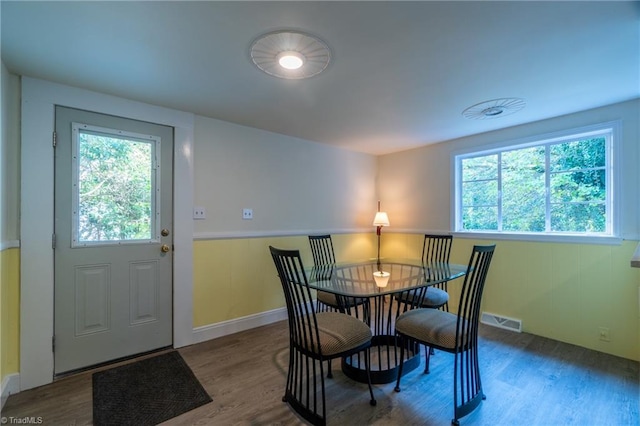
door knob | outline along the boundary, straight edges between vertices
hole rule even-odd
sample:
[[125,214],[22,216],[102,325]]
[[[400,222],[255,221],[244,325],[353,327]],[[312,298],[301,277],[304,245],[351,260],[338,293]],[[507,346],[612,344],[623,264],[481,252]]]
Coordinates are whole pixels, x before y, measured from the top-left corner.
[[169,245],[165,244],[164,243],[161,247],[161,252],[166,253],[170,251],[170,249]]
[[171,233],[170,232],[167,228],[161,230],[161,235],[163,236],[167,236]]

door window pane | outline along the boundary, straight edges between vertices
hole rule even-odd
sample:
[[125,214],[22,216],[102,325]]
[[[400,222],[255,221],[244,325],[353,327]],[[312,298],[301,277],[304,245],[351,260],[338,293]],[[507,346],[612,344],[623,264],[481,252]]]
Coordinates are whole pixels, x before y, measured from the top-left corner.
[[152,241],[156,239],[156,193],[159,189],[156,184],[156,138],[94,128],[78,124],[74,136],[74,228],[73,245],[84,245],[100,243],[110,243]]

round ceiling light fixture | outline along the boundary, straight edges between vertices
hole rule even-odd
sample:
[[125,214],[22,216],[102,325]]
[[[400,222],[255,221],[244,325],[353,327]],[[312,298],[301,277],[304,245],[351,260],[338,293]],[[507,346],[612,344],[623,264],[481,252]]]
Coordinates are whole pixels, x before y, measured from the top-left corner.
[[462,114],[465,118],[472,119],[481,120],[497,118],[509,115],[519,111],[524,108],[526,104],[524,100],[519,98],[500,98],[476,104],[464,110]]
[[253,62],[259,69],[272,76],[288,79],[301,79],[311,77],[320,73],[328,66],[331,56],[328,46],[318,38],[301,32],[291,31],[278,31],[263,35],[253,42],[250,49],[250,55]]

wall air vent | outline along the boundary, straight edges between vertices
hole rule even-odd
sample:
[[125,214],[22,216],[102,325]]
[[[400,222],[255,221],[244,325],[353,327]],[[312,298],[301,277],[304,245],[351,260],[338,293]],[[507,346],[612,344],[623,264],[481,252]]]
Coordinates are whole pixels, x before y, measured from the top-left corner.
[[483,312],[481,316],[481,323],[500,328],[518,332],[522,332],[522,321],[518,319],[509,318],[490,313]]

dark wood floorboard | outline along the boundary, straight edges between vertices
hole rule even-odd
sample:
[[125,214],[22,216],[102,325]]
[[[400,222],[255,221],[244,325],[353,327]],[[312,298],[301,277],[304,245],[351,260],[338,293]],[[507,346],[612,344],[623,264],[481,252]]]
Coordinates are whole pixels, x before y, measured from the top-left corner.
[[[480,357],[483,385],[487,398],[475,412],[462,419],[461,425],[535,425],[544,426],[569,425],[584,426],[639,425],[639,363],[524,333],[520,334],[485,326],[481,326]],[[286,321],[179,349],[182,355],[213,399],[210,403],[168,421],[164,425],[299,425],[305,423],[281,401],[285,382],[288,357],[288,333]],[[333,362],[334,378],[327,384],[329,425],[449,425],[452,415],[452,355],[437,351],[432,358],[431,373],[425,376],[420,368],[403,377],[401,394],[394,392],[392,384],[374,386],[374,391],[379,404],[370,407],[367,386],[347,379],[339,369],[338,362]],[[41,417],[45,425],[92,425],[92,411],[91,370],[58,380],[52,384],[10,396],[2,412],[5,418]]]

